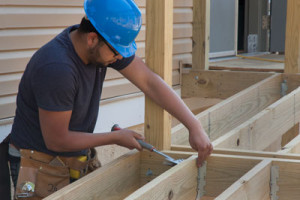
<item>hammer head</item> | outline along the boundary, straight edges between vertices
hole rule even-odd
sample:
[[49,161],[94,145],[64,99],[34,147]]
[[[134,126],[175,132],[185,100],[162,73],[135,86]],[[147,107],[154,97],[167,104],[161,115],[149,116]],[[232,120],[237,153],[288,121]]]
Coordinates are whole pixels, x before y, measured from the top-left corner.
[[178,159],[176,160],[172,158],[166,158],[164,162],[164,164],[170,166],[174,166],[178,164],[184,160],[182,159]]

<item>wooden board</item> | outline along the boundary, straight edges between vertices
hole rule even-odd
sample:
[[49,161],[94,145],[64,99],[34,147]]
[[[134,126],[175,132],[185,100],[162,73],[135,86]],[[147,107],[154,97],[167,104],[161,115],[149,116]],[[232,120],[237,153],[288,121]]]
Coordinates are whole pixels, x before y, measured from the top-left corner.
[[[212,140],[214,140],[220,136],[231,130],[247,120],[280,98],[279,85],[282,80],[280,75],[274,75],[270,77],[265,79],[242,91],[206,110],[196,116],[202,124]],[[187,134],[187,130],[181,124],[172,128],[172,144],[187,144],[188,140]],[[211,87],[204,87],[200,89],[205,93],[206,91],[211,89]],[[234,77],[235,73],[228,72],[229,73],[227,76],[230,77],[229,75],[230,73]],[[198,93],[192,96],[201,96],[201,93]],[[205,74],[203,74],[203,78],[206,78]],[[231,85],[235,85],[233,80]],[[219,72],[213,72],[217,74]]]
[[297,136],[284,146],[283,145],[283,149],[279,152],[286,153],[295,153],[299,154],[300,152],[300,135],[298,134]]
[[[283,72],[284,70],[284,55],[270,54],[266,55],[262,55],[253,57],[250,57],[255,59],[240,58],[238,57],[232,59],[222,60],[218,61],[210,62],[209,67],[210,70],[222,70],[243,71],[247,71],[268,72]],[[273,60],[274,62],[270,61]]]
[[300,165],[299,161],[289,160],[284,160],[282,161],[278,160],[274,160],[272,164],[279,167],[279,177],[277,181],[277,184],[279,188],[279,192],[278,190],[277,195],[279,199],[286,200],[295,199],[299,198],[300,193],[299,189],[300,179]]
[[[172,81],[172,49],[173,39],[172,41],[173,33],[173,0],[153,0],[146,2],[147,13],[146,44],[146,63],[148,67],[160,76],[167,84],[171,85]],[[170,131],[171,127],[170,118],[169,114],[163,109],[152,101],[149,97],[145,97],[145,137],[149,143],[150,143],[160,150],[165,149],[170,149],[171,141]]]
[[223,136],[213,142],[216,147],[227,148],[237,148],[242,149],[263,150],[269,146],[273,142],[280,137],[297,123],[300,121],[300,118],[295,114],[299,112],[299,108],[297,105],[298,98],[300,91],[300,87],[289,94],[285,96],[264,110],[235,129],[229,132]]
[[[196,115],[213,106],[222,101],[221,99],[213,98],[206,98],[196,97],[193,97],[189,98],[183,99],[184,102],[193,113],[194,114]],[[180,120],[179,122],[176,118],[172,117],[172,127],[176,126],[176,125],[180,124]]]
[[[97,198],[114,199],[166,199],[170,198],[183,199],[195,199],[196,193],[198,170],[195,164],[196,155],[194,153],[166,151],[166,153],[175,158],[184,158],[185,160],[176,166],[172,167],[165,166],[161,163],[163,159],[152,153],[132,151],[121,158],[97,170],[91,174],[58,191],[45,199],[93,199]],[[207,161],[206,169],[204,178],[205,184],[204,190],[205,194],[205,199],[269,199],[271,174],[270,170],[271,166],[278,166],[279,177],[276,183],[280,190],[275,193],[280,199],[295,199],[299,193],[300,179],[299,160],[294,160],[271,158],[240,156],[213,154]],[[150,171],[155,175],[146,184],[140,183],[138,176],[143,179],[151,174]],[[141,174],[137,173],[139,170]]]
[[190,97],[194,97],[196,96],[200,97],[219,98],[224,99],[229,97],[266,78],[272,75],[271,73],[246,72],[214,71],[191,71],[182,74],[182,98]]
[[[55,193],[45,198],[45,199],[52,200],[65,199],[63,200],[72,199],[122,199],[132,192],[140,187],[139,182],[139,173],[137,173],[139,168],[140,158],[140,154],[135,151],[132,151],[118,159],[115,160],[109,164],[102,167],[90,174],[71,184],[67,186]],[[127,183],[125,188],[124,183]]]
[[[294,160],[300,160],[300,154],[292,153],[286,153],[281,151],[277,152],[269,152],[250,150],[238,149],[218,148],[214,148],[213,153],[216,154],[233,155],[246,156],[255,157],[272,158],[276,158]],[[195,155],[198,153],[188,145],[172,145],[171,148],[172,152],[194,152],[194,156]]]
[[300,14],[300,2],[297,0],[289,0],[287,4],[287,9],[286,30],[285,51],[286,58],[285,61],[285,67],[284,72],[287,73],[299,73],[300,71],[300,20],[299,22]]
[[210,26],[210,0],[203,0],[201,1],[197,0],[193,0],[193,49],[192,53],[193,55],[192,65],[193,69],[198,69],[207,70],[209,66],[209,48]]
[[220,200],[224,199],[229,200],[235,200],[240,199],[238,200],[247,199],[268,200],[270,197],[270,181],[271,167],[272,161],[268,159],[262,161],[254,167],[237,181],[229,187],[220,195],[216,198],[216,200]]

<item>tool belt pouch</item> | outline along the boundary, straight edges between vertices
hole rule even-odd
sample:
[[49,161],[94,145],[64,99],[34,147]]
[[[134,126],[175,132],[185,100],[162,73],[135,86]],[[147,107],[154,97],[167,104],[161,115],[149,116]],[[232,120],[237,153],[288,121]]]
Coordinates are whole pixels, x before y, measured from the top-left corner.
[[[59,167],[56,161],[54,166],[52,163],[53,159],[57,159],[58,158],[39,152],[21,149],[21,161],[19,173],[16,190],[16,199],[24,199],[24,197],[38,197],[43,198],[51,194],[65,186],[69,184],[70,181],[69,168],[62,163]],[[29,155],[32,154],[32,156]]]
[[88,155],[89,155],[88,169],[88,173],[89,173],[101,167],[101,164],[98,158],[97,152],[95,148],[90,148]]

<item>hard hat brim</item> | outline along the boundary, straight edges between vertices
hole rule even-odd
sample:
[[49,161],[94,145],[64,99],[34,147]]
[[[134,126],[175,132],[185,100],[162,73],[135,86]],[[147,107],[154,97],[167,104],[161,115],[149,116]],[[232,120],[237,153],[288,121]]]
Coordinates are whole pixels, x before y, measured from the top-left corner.
[[[96,23],[94,14],[98,12],[95,10],[95,6],[92,5],[88,6],[91,0],[85,0],[84,5],[84,7],[85,13],[88,19],[100,35],[121,55],[126,58],[131,56],[135,54],[137,48],[136,44],[134,40],[130,43],[118,42],[115,41],[115,37],[113,40],[108,34],[103,27],[99,26],[99,23]],[[140,31],[141,25],[141,14],[139,10],[135,4],[132,4],[134,11],[138,13],[137,21],[139,22],[139,28],[134,31],[133,30],[133,35],[131,34],[132,37],[136,37],[137,33]],[[99,5],[99,1],[94,1],[98,3]],[[106,28],[108,27],[103,26]]]
[[124,47],[115,45],[112,44],[108,41],[110,45],[112,45],[118,53],[122,55],[122,56],[126,58],[126,57],[130,57],[130,56],[134,55],[137,49],[135,41],[132,42],[128,47]]

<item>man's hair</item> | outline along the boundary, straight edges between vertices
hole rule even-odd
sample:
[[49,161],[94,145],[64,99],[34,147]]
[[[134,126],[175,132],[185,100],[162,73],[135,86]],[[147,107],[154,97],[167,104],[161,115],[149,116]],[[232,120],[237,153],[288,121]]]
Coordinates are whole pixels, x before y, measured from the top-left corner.
[[98,35],[99,41],[99,42],[103,42],[104,39],[98,32],[89,20],[85,17],[82,18],[79,28],[78,27],[78,31],[81,33],[87,33],[94,32]]

